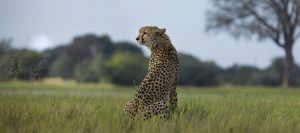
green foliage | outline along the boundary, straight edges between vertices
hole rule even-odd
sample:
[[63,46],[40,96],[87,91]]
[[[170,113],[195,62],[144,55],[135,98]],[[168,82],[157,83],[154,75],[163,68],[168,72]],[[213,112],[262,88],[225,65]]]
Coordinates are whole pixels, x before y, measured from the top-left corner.
[[89,62],[88,60],[84,60],[77,64],[74,70],[74,76],[77,81],[82,82],[95,82],[97,81],[96,77],[92,77],[94,76],[92,75],[90,70],[88,68]]
[[106,77],[105,73],[106,69],[105,65],[101,56],[99,55],[94,57],[93,56],[92,60],[85,60],[80,62],[75,68],[74,76],[77,81],[82,82],[96,82],[105,81],[107,80]]
[[275,58],[272,62],[271,66],[269,67],[264,71],[263,72],[259,80],[261,81],[261,84],[269,86],[277,86],[281,85],[282,77],[283,77],[284,65],[284,59],[282,58]]
[[[49,56],[50,66],[50,76],[59,76],[63,78],[68,79],[74,78],[78,81],[83,82],[105,82],[110,81],[114,83],[125,85],[132,85],[132,81],[141,81],[141,75],[145,74],[146,67],[144,61],[143,53],[140,48],[128,42],[123,42],[113,43],[108,36],[102,36],[98,37],[94,35],[86,35],[82,36],[78,36],[68,45],[50,50],[45,51]],[[127,54],[122,54],[121,61],[118,59],[121,53],[129,53]],[[121,67],[121,63],[118,67],[117,64],[120,61],[124,67]],[[131,70],[132,68],[137,70],[133,72]],[[115,77],[123,75],[127,77]],[[123,58],[128,61],[123,62]],[[133,74],[128,74],[128,72],[132,72],[132,73]],[[125,70],[128,69],[129,71]]]
[[13,78],[14,74],[11,70],[11,60],[8,55],[3,55],[1,56],[0,57],[0,81],[3,81]]
[[1,74],[0,79],[3,80],[15,79],[28,80],[32,78],[38,78],[35,76],[42,77],[40,76],[45,76],[45,70],[43,67],[42,62],[41,62],[43,58],[42,54],[33,51],[25,50],[12,50],[8,52],[7,52],[1,56],[0,57],[0,72]]
[[129,52],[133,54],[143,54],[143,52],[138,46],[137,48],[137,44],[133,44],[129,42],[117,42],[115,45],[116,52]]
[[[219,76],[219,83],[222,84],[240,85],[245,86],[254,85],[259,86],[257,85],[270,86],[279,86],[281,85],[282,77],[284,69],[284,58],[278,57],[280,58],[275,58],[272,62],[270,66],[265,69],[259,69],[253,66],[249,66],[235,65],[226,69],[224,69],[222,73]],[[296,79],[300,79],[300,75],[297,71],[300,67],[296,65],[295,69],[295,75]],[[299,81],[296,81],[298,84],[299,86]]]
[[185,54],[181,54],[179,55],[180,67],[180,73],[181,71],[180,79],[179,83],[182,85],[204,86],[218,85],[217,76],[221,69],[216,65],[212,62],[202,62],[196,58],[190,55]]
[[88,65],[89,72],[90,70],[90,75],[96,79],[95,81],[97,82],[101,81],[102,82],[106,82],[108,80],[107,77],[106,73],[107,69],[105,65],[105,61],[104,63],[102,56],[101,58],[101,55],[95,55],[90,62],[89,67]]
[[224,70],[222,75],[220,75],[220,79],[223,84],[228,83],[235,85],[257,85],[260,83],[257,79],[259,78],[261,72],[262,71],[257,68],[252,66],[243,66],[235,65],[231,67],[225,70]]
[[[147,70],[147,60],[144,56],[143,51],[135,44],[128,42],[112,42],[109,36],[98,36],[90,34],[76,37],[69,44],[50,49],[40,53],[34,51],[15,49],[10,46],[11,41],[9,40],[0,41],[0,55],[0,81],[4,81],[14,79],[20,79],[24,80],[35,79],[40,79],[44,77],[61,77],[64,79],[75,79],[80,82],[109,82],[120,85],[138,85],[146,74]],[[280,86],[281,84],[284,67],[284,58],[276,58],[268,68],[264,69],[259,69],[253,66],[235,65],[228,68],[222,68],[213,62],[211,61],[202,61],[191,55],[187,54],[179,53],[180,71],[180,78],[179,85],[184,86],[205,86],[228,85],[250,86],[253,85],[258,86],[262,85],[267,86]],[[295,70],[296,83],[300,86],[300,67],[296,65]]]
[[139,54],[125,53],[116,53],[107,63],[108,72],[111,80],[114,83],[124,85],[135,85],[139,83],[145,75],[147,70],[147,62],[143,56]]
[[[50,69],[50,75],[53,76],[60,76],[67,79],[69,78],[86,79],[81,81],[90,81],[89,79],[76,77],[76,73],[75,75],[76,70],[75,69],[83,68],[82,65],[86,65],[82,73],[87,72],[88,67],[91,59],[92,61],[96,54],[105,60],[107,60],[113,54],[114,50],[114,46],[109,37],[107,36],[102,36],[98,37],[90,34],[82,36],[75,37],[75,38],[71,43],[66,46],[59,47],[52,50],[48,50],[44,52],[48,54],[50,63],[49,64],[51,68]],[[98,76],[97,79],[93,78],[93,82],[94,81],[98,79]],[[77,69],[77,74],[80,73]]]
[[19,79],[29,79],[34,69],[35,68],[37,68],[34,72],[38,72],[41,71],[42,68],[39,68],[35,67],[41,63],[40,62],[42,59],[43,58],[41,54],[36,52],[28,51],[23,51],[18,55],[17,59],[18,61],[20,76],[19,74]]
[[9,51],[11,49],[10,45],[12,40],[10,39],[2,39],[4,40],[0,40],[0,56],[4,54],[4,53]]
[[52,76],[59,76],[66,79],[68,78],[72,78],[73,76],[74,67],[73,69],[74,65],[73,64],[72,58],[70,58],[66,55],[61,55],[60,57],[53,61],[53,63],[51,65],[49,75]]

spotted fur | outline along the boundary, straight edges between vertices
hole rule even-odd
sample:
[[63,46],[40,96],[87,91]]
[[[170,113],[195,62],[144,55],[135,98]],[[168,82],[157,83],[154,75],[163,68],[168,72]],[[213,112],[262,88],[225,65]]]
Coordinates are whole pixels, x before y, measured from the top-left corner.
[[148,73],[142,81],[137,90],[133,99],[128,102],[123,109],[127,113],[132,117],[135,117],[140,112],[144,118],[144,119],[148,119],[155,115],[165,118],[169,116],[170,110],[177,108],[177,96],[176,89],[179,77],[179,67],[177,53],[176,49],[173,46],[169,38],[165,33],[166,30],[153,26],[145,26],[140,29],[138,37],[136,39],[139,44],[147,46],[151,51],[151,56],[149,62],[148,69]]

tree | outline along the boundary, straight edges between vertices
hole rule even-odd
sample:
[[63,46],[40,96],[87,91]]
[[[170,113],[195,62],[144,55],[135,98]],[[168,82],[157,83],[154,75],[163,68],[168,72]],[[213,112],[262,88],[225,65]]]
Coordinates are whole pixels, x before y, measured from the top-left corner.
[[220,29],[225,30],[229,32],[236,37],[245,36],[247,37],[256,35],[259,40],[268,39],[272,40],[274,43],[285,51],[285,66],[283,80],[283,86],[293,86],[294,74],[293,70],[295,65],[293,55],[293,47],[295,43],[300,36],[300,0],[213,0],[213,4],[216,9],[212,11],[208,11],[207,18],[208,23],[206,28],[209,30],[215,29]]
[[123,85],[138,85],[146,74],[147,70],[147,62],[143,55],[137,54],[133,54],[128,52],[124,52],[122,53],[115,53],[107,63],[106,65],[107,69],[107,75],[109,75],[111,82],[116,84]]
[[77,81],[82,82],[100,82],[106,81],[106,76],[107,78],[106,72],[105,74],[106,69],[104,65],[105,65],[101,56],[99,53],[97,53],[90,59],[84,60],[78,63],[74,69],[74,77]]
[[122,41],[124,42],[119,42],[115,43],[115,51],[118,52],[129,52],[135,54],[142,54],[143,56],[143,51],[135,44],[128,42]]
[[82,82],[98,82],[98,78],[94,73],[93,74],[89,68],[90,61],[86,60],[79,62],[74,69],[74,77],[77,81]]
[[0,57],[0,80],[6,80],[15,79],[28,80],[32,78],[39,78],[39,79],[46,75],[46,71],[44,67],[43,66],[43,55],[39,53],[34,51],[24,50],[9,50],[11,51],[5,53],[1,56]]
[[224,70],[223,71],[220,75],[220,82],[228,84],[237,85],[243,85],[241,86],[248,85],[258,85],[260,82],[256,80],[260,78],[260,73],[262,73],[259,69],[253,66],[241,65],[234,65]]
[[0,40],[0,56],[5,53],[9,51],[11,48],[11,44],[12,40],[10,39],[2,39],[4,40]]
[[62,54],[58,57],[60,58],[55,59],[51,64],[51,66],[49,72],[49,76],[55,76],[53,77],[57,76],[61,77],[65,79],[69,79],[74,77],[74,73],[73,75],[74,69],[74,64],[72,58],[71,58],[65,54]]
[[114,52],[114,45],[109,36],[103,35],[105,36],[98,36],[91,34],[86,34],[88,35],[79,36],[75,37],[72,42],[67,45],[44,51],[44,53],[48,56],[48,60],[50,68],[50,76],[61,76],[61,77],[66,79],[75,77],[81,81],[90,81],[92,78],[95,83],[98,79],[87,77],[83,77],[79,78],[76,76],[80,76],[80,73],[87,72],[88,72],[88,68],[86,67],[83,71],[82,67],[84,67],[84,64],[89,65],[90,60],[91,60],[97,55],[101,56],[101,60],[105,61],[109,59],[112,55]]
[[97,83],[98,82],[100,81],[102,82],[106,82],[107,80],[107,76],[105,72],[106,71],[105,62],[104,62],[102,57],[101,54],[97,53],[96,53],[91,60],[88,68],[91,76],[95,78]]
[[284,58],[282,57],[278,57],[274,59],[273,58],[272,64],[262,72],[260,77],[258,78],[260,82],[261,85],[272,86],[279,86],[280,84],[280,80],[281,82],[283,77],[284,71]]
[[181,53],[179,54],[180,68],[180,78],[179,83],[180,85],[199,86],[210,86],[217,85],[217,76],[220,71],[220,69],[217,65],[212,62],[203,62],[196,58],[190,55]]

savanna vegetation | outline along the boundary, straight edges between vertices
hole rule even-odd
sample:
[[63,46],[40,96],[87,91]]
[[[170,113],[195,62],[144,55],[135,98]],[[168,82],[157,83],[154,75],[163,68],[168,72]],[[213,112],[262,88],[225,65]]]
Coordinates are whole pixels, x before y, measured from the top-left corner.
[[133,87],[124,87],[107,84],[84,84],[73,81],[65,81],[54,79],[48,79],[41,82],[27,82],[13,81],[0,84],[0,132],[139,132],[233,132],[300,132],[300,106],[299,97],[300,93],[299,89],[285,89],[281,88],[273,89],[262,87],[226,87],[211,89],[209,88],[185,87],[178,89],[179,99],[178,107],[172,114],[170,118],[166,120],[154,118],[146,121],[139,119],[131,119],[122,112],[122,107],[132,96],[134,89],[128,89]]
[[207,30],[217,31],[222,30],[231,34],[236,38],[243,37],[249,38],[254,37],[260,40],[270,40],[284,51],[285,56],[273,59],[270,65],[263,69],[254,66],[236,64],[226,68],[221,67],[213,61],[205,61],[186,53],[179,52],[180,70],[180,77],[178,93],[178,107],[171,112],[170,118],[164,119],[155,118],[147,120],[143,120],[138,117],[132,119],[122,112],[122,108],[127,101],[132,98],[136,88],[147,72],[148,58],[138,45],[130,42],[115,42],[107,35],[100,35],[88,34],[76,37],[68,43],[59,45],[54,48],[38,51],[14,47],[11,39],[0,39],[0,132],[105,132],[134,132],[138,133],[149,132],[177,133],[182,132],[235,132],[242,133],[247,132],[264,133],[300,132],[300,80],[300,66],[294,61],[293,49],[300,36],[300,0],[212,0],[212,5],[207,14]]
[[[138,45],[128,42],[113,42],[109,36],[98,36],[90,34],[76,37],[70,43],[40,52],[24,49],[18,49],[11,46],[11,40],[3,40],[0,44],[1,48],[0,53],[0,81],[9,81],[14,79],[27,80],[39,80],[48,77],[60,77],[64,79],[74,79],[79,82],[94,83],[111,83],[119,85],[138,85],[147,71],[147,58]],[[284,58],[275,58],[272,62],[270,66],[264,69],[260,69],[254,66],[240,65],[237,64],[227,68],[222,68],[212,61],[204,61],[185,53],[179,54],[181,72],[179,84],[183,86],[209,86],[228,85],[251,86],[279,86],[282,84],[284,72]],[[300,67],[296,64],[294,68],[295,81],[296,85],[300,85]]]

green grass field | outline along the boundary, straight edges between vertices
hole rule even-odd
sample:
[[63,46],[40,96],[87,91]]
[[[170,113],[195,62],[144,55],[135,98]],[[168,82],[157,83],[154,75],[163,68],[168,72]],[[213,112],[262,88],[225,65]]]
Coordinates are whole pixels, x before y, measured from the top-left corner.
[[230,132],[300,132],[300,89],[284,89],[280,88],[274,89],[259,87],[248,88],[244,87],[202,88],[179,88],[178,92],[179,98],[178,108],[173,112],[171,118],[167,120],[162,120],[154,118],[146,121],[138,119],[131,119],[122,112],[122,106],[131,98],[134,91],[133,87],[120,87],[107,84],[79,84],[72,82],[16,82],[0,83],[0,132],[103,132],[138,132],[136,133],[146,132]]

